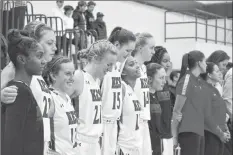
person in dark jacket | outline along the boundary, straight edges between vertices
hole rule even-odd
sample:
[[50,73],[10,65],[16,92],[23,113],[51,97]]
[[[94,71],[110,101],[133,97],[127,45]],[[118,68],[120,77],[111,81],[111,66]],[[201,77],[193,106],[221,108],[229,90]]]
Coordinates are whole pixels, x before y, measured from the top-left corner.
[[16,69],[15,74],[15,78],[9,82],[7,86],[16,86],[18,89],[18,94],[13,104],[8,104],[4,105],[5,111],[4,110],[5,117],[5,121],[4,138],[2,141],[4,145],[3,155],[43,155],[44,145],[44,135],[42,114],[29,86],[33,75],[41,75],[45,64],[45,60],[43,56],[44,52],[42,46],[35,40],[31,38],[24,36],[17,30],[11,30],[8,35],[8,52],[10,59],[14,65]]
[[107,38],[107,34],[106,25],[104,21],[103,22],[103,18],[104,14],[100,12],[97,13],[97,18],[95,22],[93,23],[94,29],[97,33],[98,35],[98,40],[105,39]]
[[[227,112],[225,103],[223,99],[218,91],[214,86],[216,83],[222,80],[222,74],[219,69],[217,65],[213,63],[207,62],[207,66],[206,73],[201,74],[200,77],[205,81],[204,84],[207,88],[207,90],[210,94],[212,96],[211,99],[211,110],[212,116],[214,119],[216,123],[227,136],[228,134],[228,138],[230,138],[230,133],[227,125],[225,120],[226,118],[226,112]],[[218,137],[212,129],[205,126],[205,155],[223,155],[224,151],[224,143]]]
[[[205,144],[204,129],[207,127],[211,129],[223,142],[226,141],[226,137],[221,129],[219,125],[217,125],[211,113],[211,99],[212,97],[204,84],[203,80],[200,79],[199,75],[202,73],[206,73],[206,64],[205,57],[203,53],[199,51],[191,51],[191,52],[184,54],[182,60],[181,73],[180,78],[177,84],[176,89],[176,99],[173,111],[172,131],[175,147],[179,142],[181,149],[181,155],[205,155]],[[182,115],[182,119],[177,119],[177,114]]]
[[96,5],[96,3],[92,1],[89,1],[87,4],[87,10],[85,12],[85,17],[87,25],[87,30],[89,30],[93,28],[93,23],[95,20],[93,13],[93,11]]
[[170,56],[165,48],[161,46],[157,46],[154,48],[155,52],[150,61],[145,63],[146,64],[151,63],[155,63],[159,64],[164,67],[164,68],[166,72],[166,82],[163,88],[164,89],[157,94],[161,94],[160,93],[166,96],[166,100],[159,98],[162,100],[158,100],[159,103],[161,107],[162,111],[160,119],[161,119],[160,127],[162,132],[160,136],[162,141],[163,141],[163,154],[165,155],[167,154],[172,155],[173,153],[172,146],[173,148],[172,139],[171,127],[172,111],[172,105],[174,105],[174,103],[172,103],[171,93],[169,89],[170,74],[172,70],[172,65],[170,61]]
[[166,74],[165,69],[160,65],[156,63],[150,63],[146,66],[147,70],[147,75],[149,83],[150,99],[150,106],[151,120],[148,121],[150,132],[152,149],[153,151],[153,155],[161,155],[163,151],[162,148],[161,139],[163,138],[164,132],[162,127],[161,124],[163,121],[161,118],[162,111],[160,103],[165,102],[170,99],[168,94],[168,97],[167,94],[162,92],[163,89],[166,82],[166,78],[165,80]]
[[86,31],[86,21],[84,13],[86,9],[86,2],[84,1],[80,1],[79,0],[78,5],[76,8],[73,12],[72,18],[74,19],[74,28],[77,29],[77,33],[74,35],[78,35],[76,37],[80,39],[80,41],[78,41],[78,45],[79,49],[81,49],[86,48],[87,44],[87,39],[85,35],[86,34],[81,33],[80,30],[84,31],[85,33]]
[[86,2],[84,1],[80,1],[79,0],[78,5],[74,11],[73,12],[72,18],[74,19],[74,28],[78,28],[83,30],[86,31],[86,21],[84,13],[86,9]]

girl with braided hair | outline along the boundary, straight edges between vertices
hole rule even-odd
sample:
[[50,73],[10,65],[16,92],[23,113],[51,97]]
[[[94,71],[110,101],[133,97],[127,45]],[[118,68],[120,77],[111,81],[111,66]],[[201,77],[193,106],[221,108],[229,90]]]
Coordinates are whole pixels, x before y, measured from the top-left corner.
[[76,70],[74,76],[74,82],[73,87],[74,85],[73,95],[74,99],[78,98],[78,102],[75,103],[75,110],[78,116],[79,120],[77,131],[77,142],[78,144],[77,149],[81,155],[99,155],[101,154],[99,142],[99,139],[103,132],[102,111],[102,94],[100,89],[99,80],[102,80],[107,72],[111,70],[111,68],[115,65],[117,57],[117,52],[116,48],[113,44],[108,41],[104,40],[100,40],[92,44],[88,49],[86,53],[87,58],[88,62],[83,70]]
[[[150,61],[145,64],[151,63],[155,63],[159,64],[164,67],[165,70],[167,74],[166,78],[166,82],[163,88],[164,89],[160,91],[155,93],[157,95],[155,96],[160,96],[158,99],[158,103],[160,104],[161,108],[161,117],[160,115],[161,121],[157,125],[160,130],[159,136],[161,140],[161,143],[159,143],[157,139],[152,139],[152,147],[154,144],[154,148],[159,148],[160,144],[164,150],[161,150],[164,154],[173,155],[173,143],[171,131],[171,126],[172,110],[172,106],[171,93],[169,89],[168,83],[172,65],[171,66],[170,57],[165,47],[159,46],[154,47],[155,52]],[[154,136],[158,136],[152,131],[151,130],[151,135]],[[156,120],[155,116],[152,116],[151,120]]]
[[78,154],[76,138],[77,130],[77,119],[75,111],[70,98],[68,95],[73,86],[73,75],[75,70],[74,65],[71,60],[66,57],[62,56],[56,56],[49,62],[46,65],[42,75],[46,83],[50,88],[51,92],[51,96],[53,97],[54,104],[51,109],[50,113],[51,121],[50,119],[51,129],[51,135],[50,150],[53,154],[56,153],[63,155],[76,155]]
[[8,34],[8,53],[11,61],[15,67],[15,78],[7,83],[7,87],[13,86],[17,86],[17,96],[13,102],[13,104],[8,104],[3,105],[5,108],[5,122],[4,141],[3,139],[4,146],[3,155],[42,155],[44,146],[43,125],[42,114],[35,98],[30,87],[31,82],[33,76],[37,75],[37,76],[41,75],[45,64],[45,61],[43,56],[44,52],[41,45],[35,40],[31,38],[24,36],[23,32],[16,30],[11,30]]
[[[53,100],[52,99],[51,93],[47,85],[41,75],[34,75],[31,80],[30,87],[35,98],[42,113],[43,113],[44,133],[44,139],[45,143],[44,150],[44,154],[47,154],[48,146],[48,144],[50,140],[50,126],[48,114],[49,110],[49,105],[51,105]],[[44,51],[44,53],[43,58],[44,58],[46,62],[51,61],[51,60],[54,55],[57,48],[56,47],[56,40],[54,32],[51,28],[44,24],[44,23],[36,21],[35,21],[28,23],[24,28],[25,32],[27,32],[29,36],[30,37],[38,41],[38,42],[42,47]],[[5,103],[13,103],[18,94],[17,91],[18,88],[14,86],[3,88],[5,87],[7,82],[15,77],[15,65],[9,62],[8,66],[6,66],[1,74],[1,81],[2,79],[1,88],[2,88],[1,93],[1,100]]]
[[152,154],[151,141],[149,129],[148,124],[148,120],[150,120],[150,105],[149,98],[150,100],[149,93],[149,88],[147,74],[146,67],[143,62],[149,61],[154,53],[155,42],[154,38],[151,34],[144,32],[142,33],[138,33],[136,36],[136,44],[135,49],[132,54],[138,63],[139,63],[141,76],[137,80],[135,86],[135,91],[141,105],[142,109],[140,117],[141,123],[142,121],[140,132],[141,130],[141,136],[143,144],[142,145],[142,154]]

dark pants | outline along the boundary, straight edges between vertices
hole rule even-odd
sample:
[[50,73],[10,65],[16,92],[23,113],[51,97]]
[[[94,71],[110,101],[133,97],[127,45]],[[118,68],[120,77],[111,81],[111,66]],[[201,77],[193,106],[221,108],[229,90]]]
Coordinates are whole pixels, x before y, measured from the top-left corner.
[[161,155],[162,154],[161,145],[161,139],[157,133],[155,132],[150,131],[151,142],[152,150],[153,150],[153,154],[151,155]]
[[178,141],[180,145],[181,149],[181,155],[204,155],[204,149],[205,141],[204,136],[201,136],[195,133],[189,132],[183,132],[178,135]]
[[231,134],[231,138],[228,142],[224,144],[224,155],[232,155],[232,137],[233,139],[232,134],[232,125],[230,121],[228,121],[228,127]]
[[224,148],[224,144],[223,143],[217,136],[210,132],[205,130],[205,155],[223,155]]

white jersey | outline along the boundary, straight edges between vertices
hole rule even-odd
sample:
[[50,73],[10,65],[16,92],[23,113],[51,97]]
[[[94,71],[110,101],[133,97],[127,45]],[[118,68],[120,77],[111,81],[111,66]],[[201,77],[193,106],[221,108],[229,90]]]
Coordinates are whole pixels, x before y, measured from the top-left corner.
[[104,78],[101,89],[102,89],[102,107],[103,111],[102,113],[104,118],[116,120],[120,118],[122,107],[122,89],[121,78],[121,74],[120,70],[121,65],[119,62],[113,67],[112,71],[107,73],[104,77]]
[[34,96],[41,111],[43,117],[44,133],[44,140],[45,142],[49,142],[50,140],[50,119],[48,118],[48,114],[52,100],[51,92],[48,87],[44,80],[41,76],[33,76],[32,79],[30,86],[31,89]]
[[92,76],[88,73],[87,72],[83,72],[84,78],[84,83],[83,90],[79,97],[79,107],[78,111],[80,123],[78,126],[77,132],[82,135],[95,138],[99,138],[101,136],[103,128],[102,125],[102,109],[101,92],[98,80],[94,80]]
[[125,93],[123,101],[123,109],[120,121],[120,127],[118,140],[118,144],[121,148],[122,147],[130,149],[138,149],[142,147],[142,139],[140,129],[140,116],[141,106],[137,97],[135,93],[131,87],[123,82],[122,83],[125,87]]
[[149,102],[150,104],[149,99],[150,99],[149,96],[149,88],[147,75],[146,70],[146,66],[144,65],[142,65],[140,69],[141,75],[141,77],[136,80],[135,88],[135,92],[136,92],[138,99],[139,97],[139,102],[141,103],[142,109],[141,118],[144,120],[150,120],[150,107]]
[[66,95],[67,101],[65,100],[54,90],[52,93],[55,105],[55,112],[53,117],[51,120],[51,138],[50,149],[51,149],[63,155],[75,155],[77,154],[77,150],[75,148],[77,144],[76,140],[77,126],[77,119],[75,111],[70,98],[68,95]]

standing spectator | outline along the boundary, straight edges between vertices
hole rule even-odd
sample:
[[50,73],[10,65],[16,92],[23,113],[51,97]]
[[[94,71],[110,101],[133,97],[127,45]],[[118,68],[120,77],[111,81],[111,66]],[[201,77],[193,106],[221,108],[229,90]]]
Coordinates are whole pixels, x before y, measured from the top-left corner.
[[[80,29],[84,31],[86,31],[86,20],[84,14],[86,7],[86,2],[84,1],[80,1],[79,0],[78,5],[74,11],[72,17],[74,21],[74,27],[75,29]],[[80,38],[81,40],[78,45],[79,49],[82,49],[87,47],[87,39],[84,34],[83,34],[79,31],[77,30],[77,34],[76,38]]]
[[97,18],[93,24],[94,28],[94,29],[97,33],[98,37],[98,40],[105,39],[107,38],[107,34],[106,25],[104,21],[103,22],[103,18],[104,14],[100,12],[97,13]]
[[75,41],[73,31],[74,19],[73,21],[72,15],[74,8],[72,6],[68,5],[67,5],[65,6],[64,7],[64,14],[65,14],[63,22],[64,24],[64,29],[66,30],[70,30],[73,32],[67,32],[66,36],[67,40],[66,45],[66,53],[67,51],[66,56],[67,54],[69,58],[70,56],[70,54],[74,54],[75,52]]
[[89,1],[87,5],[87,10],[85,12],[85,17],[87,25],[87,30],[89,30],[93,28],[93,23],[95,20],[93,13],[93,11],[96,5],[96,3],[92,1]]
[[[56,7],[52,9],[52,13],[54,17],[60,17],[63,21],[64,17],[64,13],[63,9],[64,1],[62,0],[57,0],[56,3]],[[53,22],[53,29],[56,31],[61,31],[62,29],[62,24],[58,19],[58,21],[56,24],[54,20]],[[63,30],[64,28],[64,22],[63,24]],[[57,23],[57,28],[56,26]]]
[[72,17],[74,20],[74,26],[75,28],[79,28],[85,31],[86,31],[86,21],[84,13],[86,8],[86,2],[84,1],[80,1],[79,0],[78,5],[74,11]]

